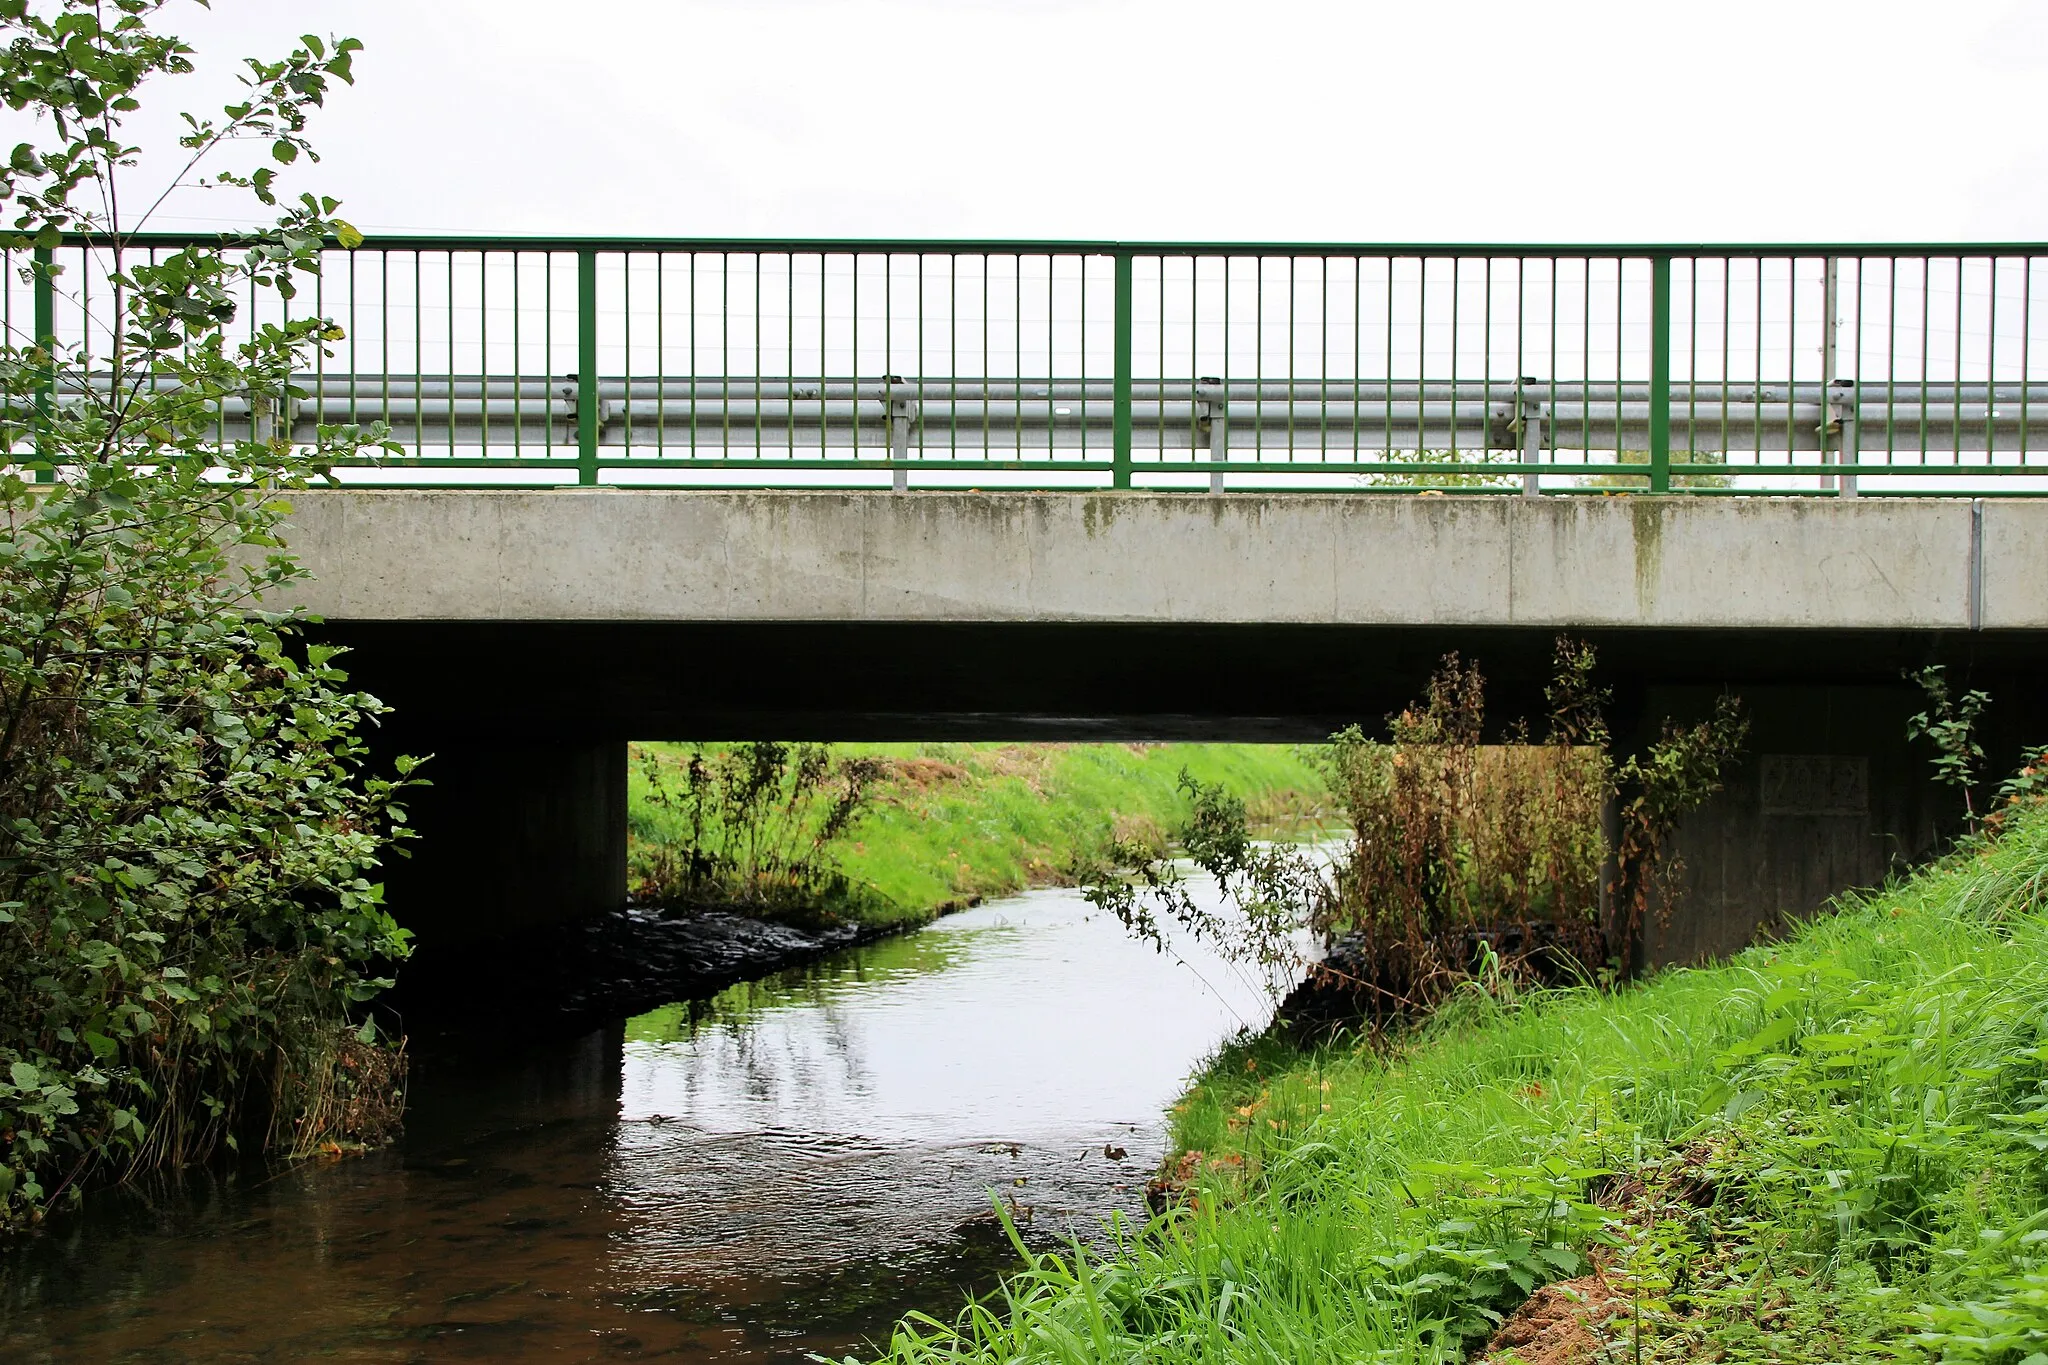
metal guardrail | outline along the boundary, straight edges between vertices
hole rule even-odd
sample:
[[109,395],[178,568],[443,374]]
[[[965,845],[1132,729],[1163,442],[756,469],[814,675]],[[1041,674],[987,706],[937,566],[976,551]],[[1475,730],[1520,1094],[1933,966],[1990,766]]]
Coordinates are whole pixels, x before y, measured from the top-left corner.
[[[2048,460],[2036,451],[2048,414],[2048,333],[2035,340],[2035,269],[2048,245],[1490,247],[988,242],[653,241],[403,237],[332,252],[297,307],[335,320],[345,332],[282,413],[230,402],[219,413],[223,438],[274,433],[309,442],[321,424],[387,421],[408,455],[344,474],[349,483],[849,487],[1469,488],[1474,490],[1971,495],[2048,492]],[[106,246],[76,241],[55,250],[65,268],[53,290],[10,266],[1,320],[12,337],[46,336],[87,350],[83,366],[56,379],[54,402],[76,402],[95,382],[91,348],[106,352]],[[252,294],[235,325],[275,321],[282,303]],[[207,238],[150,236],[127,249],[153,256]]]

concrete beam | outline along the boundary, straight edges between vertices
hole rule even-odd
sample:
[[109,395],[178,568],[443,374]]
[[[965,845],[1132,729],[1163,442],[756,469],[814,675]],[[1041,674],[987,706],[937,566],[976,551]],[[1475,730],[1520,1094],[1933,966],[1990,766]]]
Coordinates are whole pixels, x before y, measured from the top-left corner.
[[2048,502],[1897,499],[1266,495],[580,491],[328,491],[297,496],[289,543],[314,575],[300,601],[335,622],[1132,622],[1196,625],[1923,631],[2048,630]]

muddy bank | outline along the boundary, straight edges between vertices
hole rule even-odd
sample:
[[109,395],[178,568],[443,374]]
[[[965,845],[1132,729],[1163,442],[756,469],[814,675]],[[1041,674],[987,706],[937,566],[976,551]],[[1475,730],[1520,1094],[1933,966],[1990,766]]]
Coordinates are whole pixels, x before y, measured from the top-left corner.
[[[851,922],[803,927],[753,918],[716,907],[659,908],[634,905],[584,923],[442,949],[425,944],[397,972],[398,985],[383,1006],[419,1049],[456,1035],[534,1040],[572,1035],[602,1023],[673,1002],[705,998],[736,982],[762,977],[833,953],[921,928],[926,921],[875,926]],[[967,906],[958,902],[938,909],[941,916]]]

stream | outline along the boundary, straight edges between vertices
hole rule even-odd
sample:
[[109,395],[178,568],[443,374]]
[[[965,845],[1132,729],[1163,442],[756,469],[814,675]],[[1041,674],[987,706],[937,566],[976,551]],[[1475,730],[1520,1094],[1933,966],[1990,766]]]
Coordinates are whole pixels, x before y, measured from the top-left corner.
[[557,1042],[495,1045],[487,1036],[415,1064],[404,1139],[369,1157],[193,1178],[166,1189],[109,1191],[0,1253],[0,1361],[788,1361],[864,1354],[912,1309],[950,1319],[967,1294],[988,1290],[1017,1259],[991,1201],[1001,1199],[1031,1245],[1098,1238],[1113,1215],[1143,1221],[1143,1187],[1164,1152],[1163,1115],[1194,1068],[1237,1029],[1264,1024],[1271,1003],[1251,975],[1189,945],[1160,956],[1070,891],[1040,891],[981,906],[914,932]]

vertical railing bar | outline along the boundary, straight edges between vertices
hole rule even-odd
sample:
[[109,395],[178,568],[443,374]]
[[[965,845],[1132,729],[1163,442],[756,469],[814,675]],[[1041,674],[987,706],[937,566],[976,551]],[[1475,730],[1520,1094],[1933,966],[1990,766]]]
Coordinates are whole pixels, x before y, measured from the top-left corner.
[[445,292],[447,313],[447,350],[448,366],[447,387],[448,391],[446,427],[449,457],[453,458],[456,448],[455,411],[456,327],[455,282],[456,268],[455,263],[456,251],[450,247],[445,253],[446,259]]
[[490,374],[488,266],[490,252],[481,248],[477,253],[479,289],[479,321],[478,394],[480,426],[480,453],[487,457],[490,453]]
[[1688,346],[1687,359],[1688,377],[1687,434],[1687,463],[1694,462],[1698,459],[1697,438],[1697,378],[1699,339],[1698,286],[1699,256],[1686,257],[1688,264]]
[[1056,419],[1055,379],[1057,368],[1055,353],[1056,327],[1055,317],[1056,257],[1049,250],[1045,253],[1047,310],[1045,322],[1045,336],[1047,363],[1045,370],[1045,429],[1047,436],[1046,457],[1049,461],[1057,455],[1052,436]]
[[949,252],[947,256],[949,305],[948,312],[948,460],[955,463],[959,460],[957,431],[959,398],[958,331],[958,252]]
[[[1231,400],[1232,356],[1231,314],[1233,289],[1232,270],[1235,258],[1225,255],[1218,258],[1221,274],[1223,302],[1222,333],[1222,394],[1219,400],[1220,409],[1217,415],[1225,421],[1225,430],[1222,448],[1225,465],[1229,463],[1231,456],[1230,444],[1233,434],[1230,429],[1229,412]],[[1212,449],[1215,442],[1212,433]],[[1217,476],[1212,473],[1212,480]]]
[[1363,400],[1362,383],[1362,256],[1351,256],[1350,261],[1354,287],[1351,321],[1354,354],[1351,375],[1352,400],[1350,409],[1351,447],[1351,462],[1355,467],[1360,461],[1361,423]]
[[2031,270],[2033,255],[2021,257],[2021,337],[2020,380],[2020,410],[2018,435],[2019,463],[2024,468],[2027,463],[2030,401],[2031,397],[2030,345],[2031,331]]
[[523,364],[522,341],[522,255],[517,249],[509,253],[512,293],[512,365],[514,436],[514,460],[523,458]]
[[[1484,268],[1482,285],[1482,431],[1489,430],[1491,421],[1491,375],[1493,316],[1492,311],[1492,289],[1495,258],[1489,255],[1484,258]],[[1480,455],[1482,463],[1490,459],[1490,439],[1482,435]]]
[[[315,365],[313,403],[315,431],[326,422],[326,385],[328,348],[323,340],[314,348],[314,361]],[[314,279],[314,317],[322,321],[323,331],[327,315],[325,304],[325,287],[329,254],[323,250],[319,257],[320,270]],[[290,397],[288,393],[284,398],[287,411],[283,426],[288,439],[295,438],[294,423],[289,412]],[[152,265],[156,263],[156,251],[149,252]]]
[[1254,447],[1253,460],[1261,464],[1265,461],[1263,412],[1266,393],[1265,378],[1266,340],[1264,317],[1265,290],[1264,283],[1265,267],[1269,257],[1264,251],[1254,255],[1253,297],[1254,301],[1253,335]]
[[1286,464],[1294,464],[1294,396],[1296,392],[1296,371],[1294,367],[1294,345],[1300,324],[1294,303],[1294,272],[1301,259],[1291,254],[1286,259]]
[[1460,455],[1458,444],[1460,407],[1459,369],[1460,349],[1459,344],[1462,296],[1462,271],[1463,257],[1454,255],[1450,260],[1452,275],[1450,290],[1449,367],[1450,399],[1450,415],[1448,459],[1453,463],[1459,463]]
[[555,252],[549,251],[541,254],[543,301],[542,363],[546,382],[544,393],[544,412],[547,425],[547,438],[543,446],[543,457],[551,460],[555,458],[556,430],[555,424],[557,388],[555,380],[556,354],[553,343],[553,326],[555,318],[552,302],[556,260]]
[[[1670,492],[1670,431],[1671,256],[1659,254],[1651,258],[1651,326],[1649,439],[1650,485],[1652,493]],[[1621,260],[1617,257],[1617,297],[1621,292]],[[1617,329],[1617,360],[1621,351],[1621,330]],[[1617,400],[1621,389],[1619,364],[1617,370]]]
[[689,313],[688,342],[690,432],[689,447],[689,459],[697,459],[700,442],[699,420],[698,292],[697,283],[699,253],[693,249],[687,252],[688,270],[688,305]]
[[1549,325],[1546,361],[1548,437],[1551,447],[1553,464],[1558,459],[1557,385],[1558,353],[1558,332],[1559,256],[1552,255],[1547,258],[1548,321]]
[[634,252],[628,249],[621,253],[622,275],[622,303],[623,313],[622,332],[623,354],[622,377],[624,387],[623,396],[623,426],[624,454],[630,457],[633,444],[633,346],[632,342],[633,320],[633,274]]
[[732,363],[730,289],[732,254],[728,249],[718,252],[720,292],[719,368],[721,411],[719,455],[721,459],[731,459],[731,393]]
[[1392,403],[1394,371],[1393,349],[1394,339],[1394,257],[1389,255],[1383,258],[1385,279],[1384,299],[1386,324],[1384,357],[1382,367],[1382,388],[1384,431],[1380,463],[1384,464],[1392,459],[1393,449]]
[[[1616,420],[1615,444],[1619,463],[1621,401],[1624,392],[1626,336],[1625,309],[1626,290],[1625,285],[1626,259],[1616,255],[1612,261],[1615,271],[1615,327],[1613,337],[1615,414]],[[1652,491],[1656,491],[1653,477],[1650,486]],[[1650,454],[1645,451],[1646,464]],[[1654,398],[1651,405],[1654,412]]]
[[[1523,383],[1526,376],[1526,279],[1528,260],[1526,256],[1515,256],[1516,272],[1514,374],[1513,378],[1517,421],[1524,424],[1530,421],[1523,393]],[[1539,491],[1534,481],[1537,477],[1532,470],[1525,474],[1531,491]],[[1527,439],[1517,441],[1525,452],[1528,447]],[[1516,435],[1526,437],[1521,428],[1514,428]],[[1533,465],[1533,457],[1526,461]]]
[[1132,488],[1133,431],[1132,410],[1134,259],[1130,252],[1118,252],[1114,258],[1113,377],[1113,459],[1112,487],[1119,489]]
[[764,436],[764,395],[762,277],[765,254],[759,250],[751,253],[751,268],[753,283],[753,305],[752,328],[754,347],[754,358],[752,378],[754,422],[753,461],[758,468],[763,458]]
[[[1831,459],[1828,401],[1838,369],[1839,257],[1822,257],[1821,380],[1820,384],[1822,419],[1818,426],[1818,441],[1821,464],[1839,463],[1839,447],[1835,448]],[[1821,478],[1821,487],[1845,490],[1848,486],[1840,477],[1823,474]]]
[[1428,256],[1418,256],[1417,376],[1416,381],[1417,405],[1415,458],[1418,462],[1426,458],[1427,437],[1426,424],[1427,400],[1426,376],[1428,367],[1427,360],[1428,319],[1427,314]]
[[1849,395],[1847,410],[1855,426],[1852,466],[1861,464],[1861,410],[1866,282],[1867,257],[1859,256],[1855,258],[1855,298]]
[[796,253],[793,247],[784,253],[785,269],[785,345],[783,415],[785,430],[785,461],[793,461],[795,456],[796,390],[798,372],[795,351],[795,267]]
[[1161,256],[1156,260],[1156,307],[1158,326],[1158,338],[1153,368],[1154,392],[1156,415],[1155,428],[1155,461],[1163,461],[1165,452],[1166,417],[1165,382],[1168,371],[1167,354],[1166,292],[1167,257]]
[[[1592,444],[1590,433],[1590,397],[1592,380],[1591,355],[1591,289],[1593,265],[1591,257],[1580,257],[1579,261],[1581,277],[1582,307],[1582,361],[1580,385],[1581,391],[1581,442],[1582,456],[1590,454]],[[1618,449],[1615,462],[1619,463]]]
[[358,324],[358,306],[359,290],[357,276],[357,251],[349,251],[346,257],[348,264],[348,317],[347,338],[349,353],[348,388],[349,394],[349,424],[358,424],[360,356],[360,334]]
[[1721,375],[1721,389],[1719,447],[1725,458],[1730,452],[1729,420],[1732,319],[1732,258],[1725,256],[1719,259],[1723,278],[1723,295],[1720,317],[1720,326],[1722,338],[1720,365]]
[[1752,395],[1753,405],[1752,430],[1755,462],[1761,467],[1762,462],[1764,373],[1763,368],[1763,343],[1764,259],[1758,256],[1753,261],[1756,287],[1752,329],[1755,342]]
[[33,249],[32,279],[35,345],[39,352],[34,403],[35,415],[35,452],[40,467],[35,477],[38,483],[54,483],[56,454],[52,431],[56,381],[55,254],[51,247],[38,246]]
[[1995,409],[1996,368],[1997,272],[1999,257],[1994,254],[1987,256],[1987,364],[1985,393],[1984,462],[1987,466],[1993,464],[1994,439],[1993,416]]
[[1897,363],[1898,255],[1887,257],[1887,273],[1888,295],[1886,314],[1886,462],[1888,467],[1896,464],[1896,381]]
[[[825,403],[825,386],[831,377],[831,346],[825,325],[825,308],[831,296],[825,277],[832,262],[824,251],[817,254],[817,457],[826,458],[832,452],[825,430],[829,417]],[[860,426],[860,402],[857,394],[854,403],[854,431],[857,445]],[[791,402],[791,412],[798,406]]]
[[989,262],[989,254],[984,251],[981,255],[981,457],[988,461],[995,457],[995,418],[988,405],[996,398],[992,382],[995,377],[995,366],[989,363]]
[[1786,283],[1788,304],[1786,357],[1787,361],[1784,419],[1788,461],[1796,464],[1799,458],[1796,451],[1797,432],[1796,428],[1795,409],[1799,348],[1797,340],[1798,256],[1793,256],[1786,259],[1787,270]]
[[379,249],[380,283],[379,289],[380,335],[380,363],[381,411],[388,421],[391,411],[391,355],[390,254],[389,250]]
[[415,248],[412,253],[413,263],[413,295],[415,358],[413,375],[414,421],[415,441],[423,448],[425,443],[423,405],[424,340],[423,249]]
[[1024,387],[1022,304],[1022,278],[1025,256],[1020,250],[1012,259],[1013,291],[1013,326],[1014,332],[1013,355],[1013,392],[1013,457],[1018,463],[1022,463],[1022,410],[1025,398]]
[[[1087,336],[1088,257],[1084,255],[1075,258],[1078,279],[1077,284],[1079,353],[1076,410],[1080,418],[1080,459],[1086,460],[1088,452],[1088,382],[1091,374],[1087,362]],[[1112,450],[1112,466],[1115,458]]]
[[1331,257],[1325,253],[1319,257],[1319,310],[1318,325],[1320,345],[1319,358],[1319,401],[1320,405],[1318,451],[1319,463],[1328,463],[1329,392],[1329,288],[1328,275]]
[[665,286],[669,253],[658,249],[653,254],[656,302],[655,321],[656,343],[654,395],[656,423],[656,461],[663,461],[666,456],[666,421],[667,407],[666,360],[666,315]]
[[1921,373],[1918,404],[1920,436],[1919,467],[1926,468],[1929,456],[1928,412],[1930,404],[1929,387],[1931,379],[1931,255],[1924,255],[1919,259],[1922,267],[1920,338]]
[[1964,259],[1960,252],[1954,255],[1955,297],[1955,321],[1954,325],[1951,370],[1951,401],[1952,467],[1960,466],[1962,419],[1962,368],[1964,333]]
[[598,480],[597,462],[600,431],[597,385],[598,355],[597,298],[597,253],[595,247],[583,247],[577,252],[578,270],[578,483],[583,486],[595,486]]

